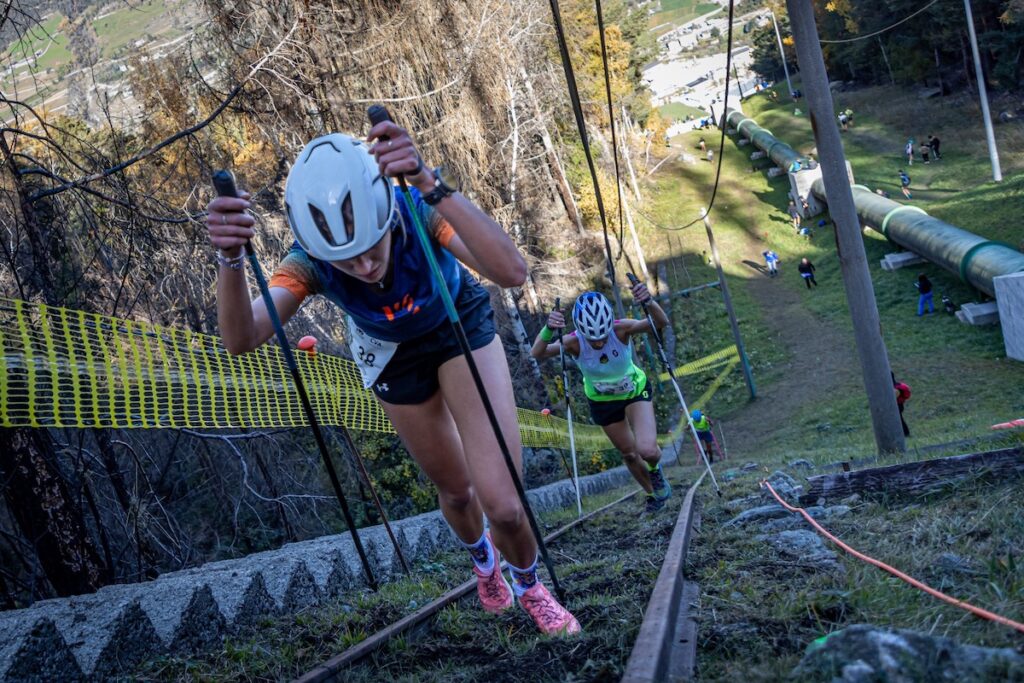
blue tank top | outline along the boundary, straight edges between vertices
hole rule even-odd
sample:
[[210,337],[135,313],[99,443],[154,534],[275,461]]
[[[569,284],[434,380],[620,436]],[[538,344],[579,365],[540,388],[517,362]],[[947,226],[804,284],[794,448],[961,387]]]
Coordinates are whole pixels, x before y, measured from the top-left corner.
[[[393,277],[391,288],[381,291],[345,274],[327,262],[310,257],[296,242],[290,252],[298,251],[309,261],[319,281],[318,292],[342,308],[365,333],[382,340],[397,342],[407,341],[431,331],[446,321],[447,317],[440,291],[435,286],[431,271],[400,188],[394,187],[402,221],[392,228],[391,258]],[[448,290],[453,299],[457,299],[463,280],[463,267],[451,253],[431,238],[429,245],[437,260]],[[429,233],[433,209],[426,204],[416,188],[409,188],[420,218]]]

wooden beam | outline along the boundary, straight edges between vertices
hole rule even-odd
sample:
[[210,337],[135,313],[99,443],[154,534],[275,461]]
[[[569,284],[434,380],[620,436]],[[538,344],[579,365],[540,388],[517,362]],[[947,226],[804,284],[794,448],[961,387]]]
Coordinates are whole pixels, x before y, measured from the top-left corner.
[[862,470],[809,477],[806,491],[798,500],[803,505],[812,505],[822,498],[832,501],[857,493],[874,492],[886,492],[904,495],[922,493],[940,484],[976,473],[983,473],[1001,478],[1024,475],[1024,448],[1017,447],[986,452],[955,456]]

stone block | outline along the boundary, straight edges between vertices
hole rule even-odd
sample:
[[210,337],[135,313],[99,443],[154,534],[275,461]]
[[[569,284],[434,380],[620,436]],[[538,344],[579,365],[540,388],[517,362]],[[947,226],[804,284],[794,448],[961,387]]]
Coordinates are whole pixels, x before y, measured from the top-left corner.
[[924,258],[910,251],[904,251],[887,254],[880,262],[881,268],[886,271],[894,271],[907,266],[915,265],[927,262]]
[[766,158],[766,152],[759,150],[751,153],[750,157],[751,161],[755,161]]
[[987,302],[985,303],[971,303],[963,304],[960,310],[963,314],[963,319],[966,323],[974,326],[978,326],[996,324],[1000,322],[999,310],[996,302]]
[[0,681],[27,681],[31,680],[76,682],[86,680],[70,649],[53,622],[45,617],[11,613],[0,615]]
[[1018,272],[993,278],[994,287],[1007,357],[1020,361],[1024,361],[1024,272]]

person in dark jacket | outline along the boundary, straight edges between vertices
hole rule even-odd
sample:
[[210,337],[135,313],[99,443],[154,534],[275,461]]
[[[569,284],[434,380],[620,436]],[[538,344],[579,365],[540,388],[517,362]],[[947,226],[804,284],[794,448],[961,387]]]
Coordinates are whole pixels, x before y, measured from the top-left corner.
[[919,317],[923,316],[926,303],[930,313],[934,313],[933,291],[932,284],[925,274],[919,274],[918,280],[915,285],[919,292],[918,310],[917,315]]
[[816,287],[818,284],[815,279],[814,275],[815,269],[814,265],[810,262],[808,258],[804,257],[798,266],[798,270],[808,289],[810,289],[812,284]]
[[941,160],[940,147],[941,142],[939,138],[933,135],[930,135],[928,141],[928,145],[931,149],[933,157],[937,160]]

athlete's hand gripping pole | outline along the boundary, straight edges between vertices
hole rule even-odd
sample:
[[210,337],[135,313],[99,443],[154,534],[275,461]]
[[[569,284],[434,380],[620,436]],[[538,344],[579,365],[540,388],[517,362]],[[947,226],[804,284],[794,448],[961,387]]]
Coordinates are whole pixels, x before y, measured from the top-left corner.
[[[714,474],[702,444],[698,436],[682,391],[675,377],[674,369],[665,352],[662,338],[649,311],[648,302],[644,301],[641,305],[647,318],[651,331],[656,343],[659,357],[665,369],[668,373],[688,423],[692,436],[709,474],[717,494],[721,497],[722,493]],[[631,285],[639,284],[639,280],[632,272],[626,272]]]
[[[340,505],[347,526],[360,559],[367,582],[374,591],[378,585],[373,573],[332,461],[296,363],[266,281],[251,243],[246,241],[244,248],[256,279],[281,350],[288,366],[301,402],[308,419],[336,497]],[[233,176],[226,170],[217,170],[211,178],[218,196],[237,197],[238,193]]]
[[[563,327],[557,327],[557,340],[559,344],[559,353],[561,365],[562,384],[566,405],[566,415],[570,445],[570,451],[572,462],[573,481],[576,494],[578,517],[582,517],[581,490],[580,492],[577,458],[574,435],[574,428],[568,380],[563,339]],[[554,309],[560,310],[560,298],[556,298]]]
[[[400,174],[398,178],[404,200],[432,275],[433,285],[441,296],[450,322],[471,374],[520,500],[537,543],[542,560],[547,568],[555,591],[561,601],[565,603],[565,594],[558,581],[554,566],[549,556],[540,530],[530,505],[510,451],[504,438],[496,415],[485,388],[460,319],[434,254],[429,246],[430,242],[404,176]],[[371,125],[393,120],[384,105],[370,105],[367,112]]]

